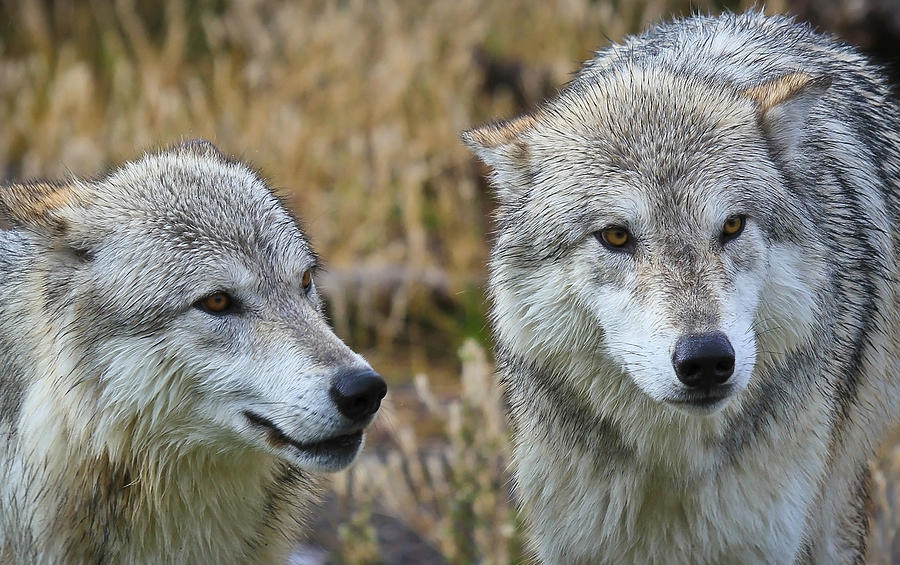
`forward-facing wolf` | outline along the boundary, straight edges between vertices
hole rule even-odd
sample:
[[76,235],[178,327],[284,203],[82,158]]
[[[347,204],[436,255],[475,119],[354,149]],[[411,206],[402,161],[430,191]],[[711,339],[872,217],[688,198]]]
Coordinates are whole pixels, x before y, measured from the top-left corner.
[[514,469],[521,506],[539,556],[552,563],[849,563],[863,560],[866,532],[867,458],[898,412],[900,313],[897,261],[900,250],[900,118],[880,71],[854,50],[787,18],[750,14],[692,18],[660,26],[598,53],[560,94],[530,114],[463,133],[464,140],[490,167],[499,202],[490,281],[497,357],[515,434]]
[[319,487],[317,473],[345,468],[355,457],[387,387],[382,379],[331,332],[324,318],[315,283],[317,259],[297,222],[257,174],[205,142],[192,142],[127,164],[101,180],[16,184],[0,188],[0,355],[0,563],[283,563]]

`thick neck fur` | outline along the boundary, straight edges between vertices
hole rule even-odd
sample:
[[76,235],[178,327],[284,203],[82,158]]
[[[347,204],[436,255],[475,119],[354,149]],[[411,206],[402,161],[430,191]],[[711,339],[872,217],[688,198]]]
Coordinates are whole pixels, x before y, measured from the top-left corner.
[[[129,460],[111,460],[109,452],[92,450],[76,438],[83,422],[71,422],[42,396],[40,407],[26,401],[23,410],[43,418],[29,418],[20,430],[28,473],[42,474],[43,491],[35,493],[34,537],[52,536],[63,531],[69,537],[56,539],[50,544],[65,562],[213,562],[219,563],[254,562],[263,555],[283,553],[290,549],[290,534],[297,530],[280,531],[282,517],[272,513],[270,506],[282,494],[275,489],[278,482],[293,477],[293,488],[300,489],[300,482],[310,482],[265,454],[243,451],[215,453],[205,449],[183,451],[154,448],[137,449]],[[267,546],[274,533],[281,551]]]
[[[747,447],[739,464],[723,457],[706,443],[716,435],[715,425],[705,426],[676,417],[654,419],[653,412],[634,413],[632,422],[599,416],[575,391],[502,350],[498,352],[501,375],[515,432],[514,465],[521,507],[538,545],[534,549],[545,563],[559,563],[792,562],[800,548],[792,544],[799,539],[806,518],[801,512],[812,503],[816,486],[812,478],[824,467],[825,438],[816,438],[810,430],[818,424],[813,413],[803,415],[794,435],[781,437],[774,448],[768,441]],[[757,522],[748,522],[746,515],[765,517]],[[662,437],[668,436],[670,445],[662,447]]]

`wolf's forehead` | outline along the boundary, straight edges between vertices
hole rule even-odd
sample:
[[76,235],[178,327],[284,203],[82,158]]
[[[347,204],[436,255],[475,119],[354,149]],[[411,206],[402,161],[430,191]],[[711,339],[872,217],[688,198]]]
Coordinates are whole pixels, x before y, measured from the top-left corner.
[[650,166],[648,173],[657,172],[661,166],[690,163],[697,157],[724,148],[753,129],[757,121],[752,104],[742,98],[730,86],[695,77],[685,77],[674,75],[662,69],[647,69],[625,66],[614,71],[575,83],[548,106],[541,116],[536,133],[545,139],[562,138],[593,159],[600,159],[617,166]]
[[[111,179],[113,205],[121,208],[116,214],[133,219],[127,224],[142,234],[165,242],[182,251],[199,250],[208,252],[217,250],[234,255],[248,255],[256,259],[271,258],[290,268],[301,268],[314,260],[314,254],[297,221],[258,175],[241,163],[212,158],[201,158],[182,154],[175,156],[163,155],[148,158],[123,174]],[[114,198],[120,192],[132,192],[126,197]]]
[[625,217],[646,206],[642,202],[655,202],[651,209],[657,211],[698,210],[697,206],[684,206],[696,198],[705,203],[718,194],[733,199],[740,190],[736,179],[752,179],[755,163],[767,158],[766,150],[758,131],[752,105],[738,98],[735,92],[697,80],[682,79],[661,73],[635,71],[623,76],[599,77],[592,83],[579,85],[566,92],[542,113],[530,141],[535,167],[533,178],[541,185],[540,194],[563,192],[599,202],[609,211],[620,210]]

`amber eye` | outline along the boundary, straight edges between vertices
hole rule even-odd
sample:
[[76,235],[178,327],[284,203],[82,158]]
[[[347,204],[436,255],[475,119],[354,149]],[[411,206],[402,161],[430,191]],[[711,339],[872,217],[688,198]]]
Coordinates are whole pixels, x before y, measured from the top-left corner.
[[311,285],[312,281],[312,274],[310,270],[306,270],[302,276],[301,283],[304,290],[308,291]]
[[619,227],[611,227],[603,230],[599,233],[604,243],[613,248],[621,248],[626,246],[631,241],[631,237],[629,233],[625,228]]
[[732,239],[739,235],[743,229],[745,224],[745,216],[736,215],[735,216],[731,216],[725,220],[722,230],[722,235],[725,240]]
[[220,314],[225,313],[233,308],[233,301],[230,295],[224,292],[216,292],[200,300],[196,305],[198,307],[208,313],[215,314]]

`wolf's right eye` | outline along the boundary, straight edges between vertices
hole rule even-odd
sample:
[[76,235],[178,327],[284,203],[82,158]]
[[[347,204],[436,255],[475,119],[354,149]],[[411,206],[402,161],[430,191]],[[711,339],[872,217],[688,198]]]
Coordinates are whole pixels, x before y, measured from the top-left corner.
[[740,235],[744,228],[746,217],[742,215],[734,215],[736,216],[731,216],[726,219],[723,225],[721,236],[723,243],[734,239]]
[[596,234],[601,243],[608,248],[619,251],[627,249],[632,241],[632,237],[626,228],[618,226],[614,226],[602,230]]
[[235,302],[230,295],[224,292],[216,292],[202,299],[195,303],[195,307],[209,314],[216,315],[224,315],[234,310]]

